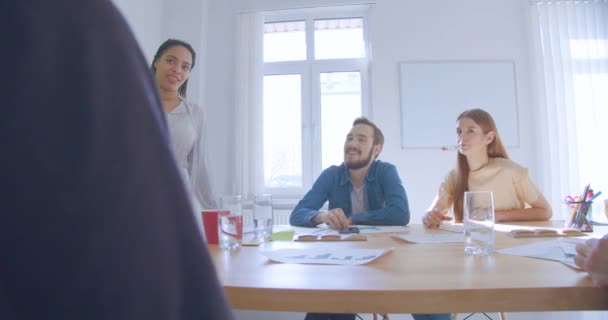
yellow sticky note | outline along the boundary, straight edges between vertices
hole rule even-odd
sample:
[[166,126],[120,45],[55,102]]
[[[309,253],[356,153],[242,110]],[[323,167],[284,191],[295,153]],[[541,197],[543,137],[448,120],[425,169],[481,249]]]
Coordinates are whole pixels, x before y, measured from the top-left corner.
[[288,231],[284,231],[273,233],[270,239],[273,241],[292,241],[295,231],[293,230],[286,230]]

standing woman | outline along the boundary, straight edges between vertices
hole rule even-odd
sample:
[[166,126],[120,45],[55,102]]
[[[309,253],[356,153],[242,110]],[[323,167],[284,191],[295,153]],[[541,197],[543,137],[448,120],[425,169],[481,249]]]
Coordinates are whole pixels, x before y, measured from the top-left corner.
[[510,160],[500,138],[494,120],[488,112],[480,109],[472,109],[461,113],[457,120],[458,149],[457,160],[457,167],[450,172],[442,184],[437,195],[430,208],[423,218],[424,225],[429,228],[438,228],[442,221],[453,219],[446,214],[452,205],[456,222],[463,222],[463,197],[465,191],[493,191],[496,222],[519,221],[548,220],[552,214],[550,205],[529,178],[527,169]]
[[202,109],[197,105],[186,100],[188,80],[191,70],[195,64],[196,55],[191,45],[181,40],[168,39],[158,48],[151,66],[154,73],[163,108],[167,119],[172,150],[185,183],[190,194],[191,202],[199,229],[203,232],[201,212],[202,208],[215,208],[215,201],[210,186],[210,181],[208,177],[205,154],[204,131],[205,123]]

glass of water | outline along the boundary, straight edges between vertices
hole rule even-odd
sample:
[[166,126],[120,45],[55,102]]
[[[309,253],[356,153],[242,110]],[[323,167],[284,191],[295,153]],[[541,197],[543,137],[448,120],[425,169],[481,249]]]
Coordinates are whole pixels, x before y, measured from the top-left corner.
[[224,249],[235,249],[240,247],[242,243],[243,233],[242,199],[240,195],[221,196],[221,202],[222,212],[219,213],[218,218],[218,226],[219,246]]
[[261,194],[259,195],[255,195],[253,213],[253,217],[254,231],[257,238],[263,241],[267,240],[271,237],[273,229],[273,217],[272,196],[269,194]]
[[477,191],[473,192],[465,192],[463,208],[464,214],[465,246],[465,253],[471,255],[486,256],[492,254],[494,245],[494,227],[495,221],[493,195],[491,191]]

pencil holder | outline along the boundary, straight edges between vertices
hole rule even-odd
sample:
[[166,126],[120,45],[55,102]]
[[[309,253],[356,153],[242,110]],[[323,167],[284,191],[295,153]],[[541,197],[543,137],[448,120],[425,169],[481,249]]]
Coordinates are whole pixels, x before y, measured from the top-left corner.
[[590,223],[592,215],[592,202],[574,202],[568,201],[564,203],[569,207],[569,214],[566,215],[565,220],[565,228],[574,228],[580,230],[584,232],[592,232],[593,230],[592,224]]

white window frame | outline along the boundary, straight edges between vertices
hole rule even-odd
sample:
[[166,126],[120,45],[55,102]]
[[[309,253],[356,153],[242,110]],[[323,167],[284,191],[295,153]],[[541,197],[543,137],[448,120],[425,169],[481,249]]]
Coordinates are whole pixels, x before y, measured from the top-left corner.
[[[302,83],[302,179],[302,188],[267,188],[263,180],[256,185],[263,186],[263,192],[272,193],[275,198],[292,199],[299,199],[310,189],[322,170],[321,119],[320,84],[320,74],[330,72],[359,72],[361,79],[361,98],[362,116],[371,117],[371,93],[370,77],[371,51],[369,37],[369,11],[368,6],[342,6],[298,10],[267,12],[262,15],[264,23],[295,21],[306,21],[306,60],[298,61],[287,61],[263,63],[263,75],[300,74]],[[314,21],[321,19],[339,19],[342,18],[362,18],[365,56],[360,58],[314,60]],[[260,164],[263,171],[263,160]],[[258,175],[262,180],[264,175]],[[263,147],[262,140],[259,147]]]

